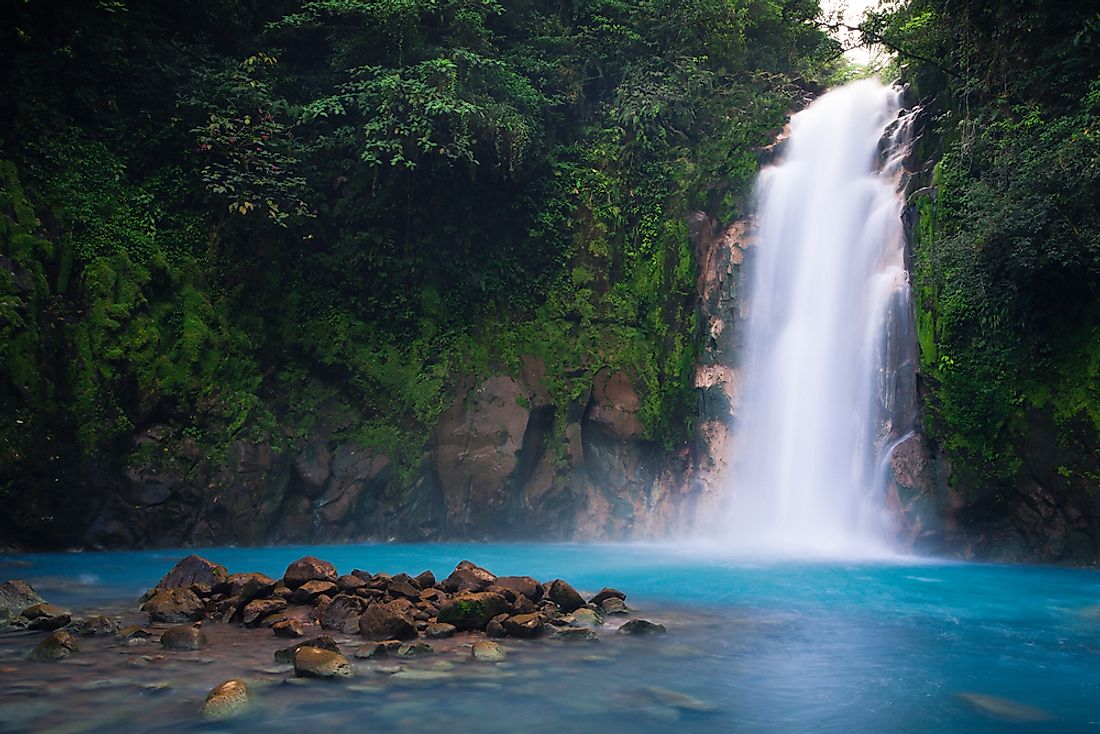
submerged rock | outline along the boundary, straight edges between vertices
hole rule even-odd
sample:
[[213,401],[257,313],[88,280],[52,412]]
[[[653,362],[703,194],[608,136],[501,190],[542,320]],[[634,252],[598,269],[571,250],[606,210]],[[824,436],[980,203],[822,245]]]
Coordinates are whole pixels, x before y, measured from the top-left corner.
[[969,705],[981,714],[992,718],[1019,723],[1045,721],[1054,718],[1049,712],[1022,703],[992,695],[970,692],[962,692],[955,694],[958,699]]
[[27,628],[34,630],[44,630],[49,631],[61,628],[69,624],[71,620],[71,615],[70,611],[59,606],[47,603],[39,603],[22,610],[21,617],[27,620]]
[[249,693],[245,681],[238,679],[231,679],[220,684],[210,691],[202,708],[203,715],[213,718],[224,718],[239,714],[245,710],[249,703]]
[[642,619],[634,619],[628,621],[618,628],[618,633],[630,635],[663,635],[667,634],[667,630],[663,625]]
[[196,594],[189,589],[171,588],[154,594],[142,607],[149,615],[152,622],[178,623],[202,620],[205,610],[203,603]]
[[301,647],[293,656],[294,673],[298,677],[321,678],[327,679],[338,678],[351,678],[353,671],[350,661],[340,653],[315,647]]
[[171,628],[162,633],[160,643],[164,649],[176,651],[192,651],[206,648],[209,644],[209,640],[198,626],[181,626]]
[[55,660],[67,658],[79,650],[76,640],[72,634],[64,630],[56,630],[38,644],[32,651],[31,656],[38,660]]
[[500,644],[490,641],[478,641],[473,644],[471,653],[474,658],[482,662],[489,662],[493,663],[505,661],[506,653]]
[[593,629],[582,627],[562,627],[550,626],[550,639],[569,641],[594,641],[598,640],[598,635]]
[[405,658],[426,655],[435,652],[430,644],[423,642],[416,642],[418,643],[404,644],[399,647],[396,654],[399,657]]
[[569,584],[561,579],[556,579],[549,584],[547,591],[547,595],[551,601],[558,605],[561,611],[566,613],[570,613],[583,606],[585,603],[579,593]]

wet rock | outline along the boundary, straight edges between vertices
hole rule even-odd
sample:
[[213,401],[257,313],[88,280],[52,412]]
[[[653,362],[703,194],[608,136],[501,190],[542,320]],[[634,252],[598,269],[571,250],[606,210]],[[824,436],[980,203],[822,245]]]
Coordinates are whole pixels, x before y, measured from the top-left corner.
[[579,593],[569,584],[561,579],[556,579],[549,584],[547,591],[547,595],[564,613],[570,613],[583,606],[585,603]]
[[78,633],[82,636],[109,636],[116,635],[119,631],[119,623],[114,619],[100,615],[85,618],[77,627]]
[[576,610],[572,613],[572,619],[570,626],[597,628],[603,625],[603,617],[595,611],[586,607],[583,607]]
[[601,602],[600,606],[605,614],[614,614],[618,615],[623,614],[628,614],[629,611],[625,603],[622,599],[615,597],[610,597]]
[[283,665],[292,664],[295,654],[301,649],[307,647],[311,647],[338,653],[341,651],[332,636],[323,635],[279,650],[274,651],[274,663]]
[[545,593],[545,586],[531,576],[502,576],[495,579],[494,583],[495,585],[512,591],[517,597],[521,595],[534,602],[539,601]]
[[456,631],[456,627],[449,623],[437,623],[428,624],[424,631],[425,638],[434,639],[440,639],[453,637]]
[[626,596],[623,592],[610,588],[604,587],[601,591],[589,599],[590,604],[602,605],[605,600],[615,598],[625,602]]
[[20,615],[23,610],[34,605],[46,603],[44,599],[34,591],[30,584],[22,580],[11,580],[0,584],[0,630],[12,625],[10,621],[20,619]]
[[359,619],[359,629],[361,634],[369,639],[376,640],[401,639],[406,640],[415,638],[417,633],[411,613],[412,605],[407,602],[400,602],[396,601],[388,603],[374,603],[369,606]]
[[552,639],[572,642],[575,641],[594,641],[598,639],[598,635],[593,629],[582,627],[567,627],[549,626],[550,633],[549,636]]
[[32,658],[39,660],[55,660],[67,658],[79,650],[76,640],[72,634],[64,630],[56,630],[38,644],[31,653]]
[[428,589],[435,586],[437,582],[435,577],[432,571],[426,570],[416,576],[413,580],[414,585],[418,588],[422,590]]
[[27,628],[34,630],[52,631],[68,625],[72,619],[70,611],[59,606],[46,603],[39,603],[22,610],[21,616],[28,621]]
[[293,591],[290,600],[299,603],[308,603],[313,601],[317,596],[321,595],[334,596],[339,589],[338,585],[334,582],[322,580],[314,580],[306,582]]
[[304,636],[304,626],[302,622],[296,619],[284,619],[272,625],[273,634],[278,637],[287,638],[299,638]]
[[628,621],[618,628],[618,634],[637,635],[663,635],[667,634],[667,630],[663,625],[642,619],[633,619]]
[[189,589],[177,588],[171,588],[155,593],[141,608],[148,613],[152,622],[178,623],[201,620],[205,613],[204,605],[197,595]]
[[202,708],[202,715],[212,718],[226,718],[242,713],[249,705],[249,695],[246,683],[239,679],[231,679],[220,684],[210,691]]
[[472,647],[472,655],[477,661],[495,663],[505,661],[506,653],[499,643],[483,640],[474,643]]
[[378,642],[369,642],[359,647],[354,654],[355,658],[371,659],[375,659],[383,657],[388,657],[389,651],[385,644]]
[[433,653],[434,651],[431,645],[425,642],[404,644],[399,647],[396,653],[398,657],[406,658],[425,655]]
[[161,634],[160,643],[164,649],[176,651],[192,651],[206,648],[209,644],[209,640],[199,627],[193,626],[180,626],[171,628]]
[[312,556],[306,556],[291,563],[284,574],[283,580],[287,587],[293,590],[301,586],[307,582],[317,580],[335,583],[339,577],[333,564]]
[[337,678],[351,678],[353,671],[350,661],[338,652],[314,647],[300,647],[293,657],[294,672],[297,677],[320,678],[328,679]]
[[338,588],[342,591],[350,593],[361,587],[365,586],[368,582],[352,574],[348,574],[339,577],[336,582]]
[[158,583],[154,588],[154,593],[172,589],[189,589],[195,586],[211,589],[228,578],[228,574],[224,566],[214,563],[197,555],[192,554],[179,561]]
[[332,601],[325,606],[319,617],[320,625],[325,629],[338,631],[347,634],[354,634],[359,632],[359,619],[363,612],[365,604],[359,597],[344,594],[340,594],[332,598]]
[[116,634],[116,637],[123,640],[147,640],[152,637],[152,633],[148,630],[138,625],[130,625],[120,629]]
[[520,638],[532,638],[537,637],[543,632],[543,623],[537,614],[530,613],[526,614],[520,614],[506,618],[503,622],[503,626],[509,636]]
[[479,591],[487,587],[496,580],[496,576],[487,570],[469,561],[465,560],[458,564],[456,568],[441,584],[446,591],[452,594],[465,591]]
[[487,635],[491,638],[502,638],[507,636],[507,632],[503,625],[503,621],[510,615],[503,613],[492,618],[486,626],[485,630]]
[[484,630],[491,619],[499,614],[509,612],[508,604],[502,595],[490,592],[466,592],[449,599],[440,609],[437,621],[454,625],[459,630]]
[[283,599],[276,597],[266,599],[259,599],[249,602],[241,611],[241,619],[244,624],[250,626],[256,626],[263,623],[264,618],[285,610],[288,608],[288,603]]

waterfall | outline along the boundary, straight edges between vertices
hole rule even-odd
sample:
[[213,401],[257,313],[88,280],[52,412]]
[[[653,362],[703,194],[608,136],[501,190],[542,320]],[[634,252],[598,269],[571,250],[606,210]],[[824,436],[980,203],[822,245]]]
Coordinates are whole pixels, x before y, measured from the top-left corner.
[[792,118],[780,161],[760,174],[756,204],[757,238],[750,265],[742,368],[742,403],[735,417],[727,512],[723,518],[724,543],[737,549],[763,552],[865,555],[889,552],[892,529],[883,501],[888,451],[914,426],[914,340],[901,213],[902,161],[908,151],[909,116],[901,112],[901,91],[866,79],[828,92]]

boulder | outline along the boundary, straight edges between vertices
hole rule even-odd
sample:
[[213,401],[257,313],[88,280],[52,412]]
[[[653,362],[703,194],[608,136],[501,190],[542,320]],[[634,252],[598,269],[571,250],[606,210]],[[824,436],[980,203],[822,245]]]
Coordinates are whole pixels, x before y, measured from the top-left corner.
[[295,676],[300,677],[329,679],[338,678],[351,678],[353,671],[350,661],[340,653],[331,650],[314,647],[301,647],[294,653],[293,662]]
[[240,604],[244,604],[256,598],[271,596],[274,591],[276,581],[262,573],[236,573],[228,576],[225,581],[213,587],[212,592],[220,593],[227,597],[237,598]]
[[633,619],[628,621],[618,628],[618,633],[630,635],[663,635],[667,634],[667,630],[663,625],[642,619]]
[[161,646],[167,650],[178,651],[190,651],[202,649],[209,645],[209,640],[199,627],[187,625],[171,628],[162,633],[160,640]]
[[615,597],[610,597],[600,603],[600,607],[605,614],[614,614],[619,615],[630,613],[625,603],[622,599]]
[[97,615],[85,619],[77,626],[78,632],[81,636],[112,636],[118,633],[119,629],[119,622],[107,616]]
[[534,613],[537,609],[536,604],[524,595],[520,594],[516,598],[513,604],[513,611],[517,614],[523,614]]
[[427,625],[424,631],[425,638],[434,639],[440,639],[453,637],[456,631],[456,626],[446,623],[435,622]]
[[387,590],[390,595],[395,598],[400,597],[415,601],[419,599],[420,590],[413,585],[410,580],[403,580],[392,581],[389,585]]
[[338,588],[342,591],[350,593],[361,587],[365,586],[368,582],[355,575],[351,574],[347,574],[339,577],[336,582]]
[[151,622],[181,623],[200,620],[204,617],[205,611],[203,603],[196,594],[188,588],[170,588],[154,594],[141,608],[149,614]]
[[52,631],[68,625],[71,620],[71,611],[58,606],[46,603],[39,603],[31,606],[23,610],[20,616],[28,621],[27,628],[34,630]]
[[495,579],[495,585],[512,591],[517,597],[521,595],[534,602],[539,601],[545,592],[545,586],[532,577],[528,576],[502,576]]
[[277,637],[288,638],[299,638],[304,636],[304,625],[300,620],[294,619],[284,619],[272,625],[273,634]]
[[411,612],[412,605],[407,602],[394,601],[389,603],[371,603],[359,619],[359,630],[362,635],[372,640],[382,640],[397,639],[404,640],[417,638],[417,632]]
[[220,684],[210,691],[202,708],[202,715],[212,718],[225,718],[236,715],[244,711],[249,703],[249,696],[246,684],[242,679],[231,679]]
[[378,642],[368,642],[359,647],[354,654],[355,658],[375,659],[388,656],[388,649],[385,643]]
[[598,605],[602,605],[605,600],[615,598],[625,602],[626,596],[623,592],[610,588],[604,587],[601,591],[589,599],[589,603]]
[[250,626],[257,626],[263,623],[264,619],[269,616],[284,611],[288,608],[288,603],[283,599],[276,597],[266,599],[257,599],[252,601],[245,605],[241,611],[241,619],[244,624]]
[[332,636],[323,635],[279,650],[274,651],[274,660],[276,664],[291,664],[296,653],[302,648],[311,647],[338,653],[341,651]]
[[504,661],[506,657],[505,651],[498,643],[485,640],[474,642],[471,652],[473,658],[482,662],[498,663]]
[[43,660],[54,660],[66,658],[79,650],[76,640],[71,633],[64,630],[56,630],[38,644],[33,650],[31,655],[34,659]]
[[493,617],[509,611],[509,606],[502,595],[490,592],[468,592],[457,595],[445,602],[440,609],[437,621],[454,625],[459,630],[483,630]]
[[463,560],[456,568],[441,584],[446,591],[453,594],[464,591],[480,591],[487,587],[496,580],[496,576],[487,570],[476,565],[469,561]]
[[559,607],[562,612],[569,613],[583,606],[585,602],[576,590],[569,584],[561,579],[556,579],[548,585],[547,592],[547,596]]
[[197,555],[192,554],[179,561],[158,583],[154,588],[154,592],[159,592],[171,589],[189,589],[194,586],[211,589],[228,578],[228,574],[224,566],[214,563]]
[[22,580],[11,580],[0,584],[0,631],[9,625],[8,620],[19,619],[23,610],[34,605],[46,603],[44,599],[34,591],[30,584]]
[[338,631],[345,634],[354,634],[360,631],[359,620],[363,612],[365,604],[361,598],[346,594],[339,594],[325,607],[319,617],[320,624],[323,629]]
[[538,636],[542,633],[543,627],[542,621],[537,614],[529,613],[512,616],[505,619],[502,624],[509,636],[520,638],[533,638]]
[[421,590],[428,589],[435,586],[437,582],[432,570],[427,570],[422,572],[413,579],[414,585]]
[[310,581],[327,581],[335,583],[339,577],[335,567],[330,563],[312,556],[306,556],[291,563],[284,574],[283,580],[287,587],[293,590]]
[[308,603],[314,600],[317,596],[321,595],[334,596],[340,588],[335,582],[323,580],[312,580],[306,582],[293,591],[290,600],[299,603]]
[[491,638],[502,638],[509,635],[503,625],[503,621],[510,615],[503,613],[492,618],[486,626],[486,634]]
[[572,621],[569,626],[597,628],[603,625],[603,616],[594,610],[587,607],[583,607],[576,610],[572,613]]

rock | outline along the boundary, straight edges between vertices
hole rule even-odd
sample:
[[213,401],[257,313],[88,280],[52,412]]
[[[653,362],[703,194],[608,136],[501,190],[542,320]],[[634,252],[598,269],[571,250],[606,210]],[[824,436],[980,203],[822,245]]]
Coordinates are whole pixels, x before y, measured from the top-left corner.
[[454,625],[459,630],[483,630],[491,619],[499,614],[509,611],[507,602],[502,595],[490,592],[466,592],[449,599],[440,609],[437,621]]
[[339,587],[336,583],[325,580],[312,580],[306,582],[293,591],[291,598],[292,601],[300,603],[308,603],[314,600],[314,598],[320,595],[334,596],[339,589]]
[[633,619],[628,621],[618,628],[618,634],[639,635],[663,635],[667,634],[667,630],[663,625],[642,619]]
[[629,611],[625,603],[622,599],[615,597],[610,597],[600,603],[600,607],[605,614],[628,614]]
[[411,603],[394,601],[389,603],[372,603],[360,617],[358,622],[360,633],[369,639],[376,640],[400,639],[402,640],[413,639],[418,635],[411,614]]
[[359,647],[354,654],[355,658],[376,659],[382,657],[388,657],[388,650],[385,644],[378,642],[369,642]]
[[21,616],[28,621],[28,629],[51,631],[68,625],[71,620],[71,611],[58,606],[46,603],[39,603],[26,608],[21,612]]
[[1054,718],[1049,712],[1015,701],[991,695],[971,692],[961,692],[954,695],[980,713],[991,718],[1018,723],[1046,721]]
[[589,599],[590,604],[602,605],[605,600],[615,598],[625,602],[626,596],[623,592],[610,588],[604,587],[601,591]]
[[424,655],[433,653],[434,651],[430,644],[423,642],[404,644],[399,647],[397,651],[397,656],[404,658]]
[[551,639],[567,641],[594,641],[598,639],[597,633],[593,629],[581,627],[563,627],[549,626]]
[[583,606],[585,603],[577,591],[569,584],[561,579],[556,579],[549,584],[547,591],[547,595],[549,599],[556,603],[561,610],[566,613],[570,613]]
[[358,633],[360,629],[359,621],[366,604],[358,597],[346,594],[340,594],[332,598],[332,601],[325,606],[319,617],[322,628],[341,632],[345,634],[353,634]]
[[537,609],[536,605],[529,598],[521,594],[516,596],[515,602],[513,604],[513,611],[517,614],[523,614],[534,613]]
[[485,588],[495,581],[496,576],[487,570],[476,565],[469,561],[464,560],[460,562],[456,568],[441,584],[445,590],[453,594],[465,591],[479,591]]
[[154,588],[154,592],[160,592],[172,589],[189,589],[195,586],[203,587],[211,589],[229,578],[225,567],[214,563],[197,555],[192,554],[179,561],[158,583]]
[[44,599],[34,591],[30,584],[21,580],[11,580],[0,584],[0,630],[11,624],[8,620],[19,619],[22,611],[27,608],[35,605],[45,603]]
[[272,625],[273,634],[277,637],[288,638],[301,638],[304,634],[304,626],[301,621],[294,619],[284,619]]
[[388,593],[393,597],[402,597],[414,601],[419,600],[419,596],[420,590],[413,585],[410,580],[402,580],[391,582],[388,588]]
[[160,643],[164,649],[176,651],[191,651],[206,648],[209,644],[208,639],[201,629],[195,626],[180,626],[171,628],[162,633]]
[[339,577],[333,564],[312,556],[306,556],[291,563],[284,574],[283,580],[287,587],[293,590],[301,586],[307,582],[317,580],[335,583]]
[[597,628],[603,625],[603,620],[602,615],[587,607],[583,607],[574,611],[571,615],[573,619],[570,626],[575,626],[593,628]]
[[485,630],[487,635],[491,638],[502,638],[507,636],[507,632],[502,623],[510,615],[503,613],[492,618],[488,623]]
[[332,636],[323,635],[279,650],[274,651],[274,662],[277,664],[291,664],[296,653],[301,649],[307,647],[312,647],[338,653],[341,651]]
[[284,611],[288,608],[288,604],[286,600],[276,597],[266,599],[257,599],[250,602],[241,610],[241,619],[244,624],[250,626],[256,626],[262,623],[265,617]]
[[341,576],[337,579],[336,583],[340,590],[349,593],[353,592],[357,589],[366,585],[368,581],[365,581],[359,577],[351,574]]
[[320,678],[330,679],[335,678],[351,678],[353,671],[350,661],[338,652],[314,647],[300,647],[293,657],[294,672],[297,677]]
[[33,649],[31,656],[38,660],[56,660],[66,658],[79,650],[75,639],[72,634],[64,630],[56,630],[43,640]]
[[539,601],[545,593],[545,586],[532,577],[528,576],[504,576],[495,578],[494,585],[510,590],[517,596],[522,595],[532,601]]
[[437,582],[432,570],[426,570],[416,576],[413,580],[414,585],[421,590],[429,589],[435,586]]
[[197,595],[189,589],[171,588],[155,593],[141,608],[148,613],[152,622],[180,623],[201,620],[205,613],[204,605]]
[[543,632],[543,625],[541,620],[537,614],[529,613],[527,614],[521,614],[506,618],[503,622],[503,626],[509,636],[520,638],[532,638],[537,637]]
[[716,706],[683,693],[676,691],[654,687],[648,687],[641,691],[642,696],[655,703],[672,708],[687,712],[702,713],[711,713],[717,710]]
[[236,715],[244,711],[249,703],[249,696],[246,684],[243,680],[231,679],[220,684],[210,691],[202,708],[202,715],[212,718],[224,718]]
[[453,637],[456,631],[456,627],[452,624],[435,622],[430,624],[425,628],[424,633],[425,637],[432,639],[440,639]]
[[502,662],[506,659],[506,654],[503,648],[496,642],[482,640],[474,643],[472,647],[472,655],[477,661],[494,663]]
[[586,417],[587,421],[597,426],[613,438],[624,441],[636,439],[644,434],[644,425],[640,419],[641,401],[629,375],[623,371],[614,372],[605,367],[594,376],[592,398]]
[[119,624],[115,619],[100,615],[85,618],[78,626],[78,633],[82,636],[109,636],[116,635],[119,631]]
[[116,634],[119,639],[128,640],[147,640],[152,637],[152,633],[148,630],[138,625],[130,625],[120,629]]
[[445,602],[447,598],[446,594],[438,589],[431,588],[420,591],[419,598],[423,601],[432,603],[438,606]]

